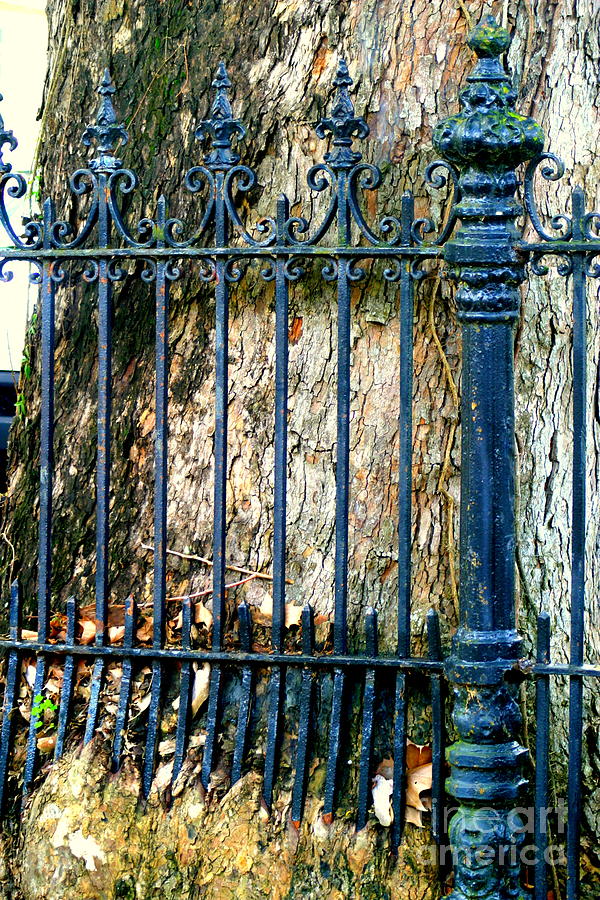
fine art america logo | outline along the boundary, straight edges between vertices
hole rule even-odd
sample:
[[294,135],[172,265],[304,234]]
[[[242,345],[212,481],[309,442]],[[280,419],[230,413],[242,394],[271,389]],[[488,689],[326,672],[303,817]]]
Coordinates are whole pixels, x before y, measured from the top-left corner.
[[567,814],[566,805],[563,799],[558,799],[556,807],[516,807],[508,812],[488,807],[471,808],[447,806],[444,811],[444,833],[450,834],[450,843],[423,845],[418,851],[423,864],[456,867],[457,863],[468,871],[474,879],[495,868],[533,866],[541,862],[554,866],[566,864],[564,837],[566,833]]

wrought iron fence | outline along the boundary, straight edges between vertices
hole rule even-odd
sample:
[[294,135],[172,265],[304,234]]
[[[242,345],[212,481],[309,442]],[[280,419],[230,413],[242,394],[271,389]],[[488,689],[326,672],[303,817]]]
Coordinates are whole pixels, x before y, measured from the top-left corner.
[[[586,211],[582,190],[573,190],[571,215],[556,216],[548,232],[536,209],[533,183],[537,168],[548,181],[562,177],[563,166],[553,154],[543,152],[544,137],[537,123],[514,112],[515,94],[500,59],[510,43],[507,32],[488,17],[468,37],[478,61],[461,96],[461,111],[436,127],[433,142],[443,158],[429,165],[425,179],[436,188],[450,183],[454,190],[450,218],[438,232],[431,219],[415,219],[412,193],[402,195],[400,212],[369,225],[359,195],[377,189],[383,179],[379,168],[363,161],[353,142],[368,136],[367,123],[355,112],[349,93],[352,82],[345,62],[338,63],[332,112],[315,127],[319,138],[331,137],[331,150],[308,173],[308,187],[330,199],[319,224],[291,214],[288,198],[279,196],[274,215],[250,227],[242,218],[234,198],[255,186],[256,174],[241,163],[232,143],[246,134],[229,105],[230,81],[222,63],[217,71],[211,116],[200,124],[195,136],[210,143],[202,164],[188,170],[186,190],[208,196],[199,224],[190,226],[169,214],[165,197],[159,197],[155,216],[128,226],[122,203],[139,181],[115,156],[115,145],[129,139],[112,106],[114,88],[107,70],[98,91],[101,99],[96,121],[83,132],[84,144],[97,146],[95,157],[70,177],[70,191],[91,201],[80,230],[57,217],[51,198],[44,203],[42,220],[29,222],[21,236],[7,214],[6,199],[24,196],[27,183],[0,157],[0,218],[11,244],[1,251],[0,278],[7,281],[14,261],[29,262],[40,290],[41,354],[40,517],[36,640],[24,640],[20,630],[21,594],[15,582],[10,599],[10,635],[0,646],[7,659],[0,751],[0,802],[5,802],[21,661],[25,653],[37,655],[34,696],[43,692],[49,657],[64,659],[55,758],[64,752],[78,658],[94,660],[84,740],[89,743],[97,728],[101,689],[108,660],[120,660],[123,669],[111,760],[120,766],[135,665],[151,663],[152,681],[143,766],[143,791],[148,795],[153,777],[165,675],[169,665],[180,664],[180,693],[173,778],[181,771],[189,735],[193,661],[209,662],[211,669],[202,781],[208,789],[221,728],[225,671],[233,671],[241,683],[231,781],[241,778],[248,743],[256,667],[270,669],[263,800],[271,808],[281,739],[286,670],[299,669],[301,682],[291,819],[301,821],[310,759],[315,673],[333,682],[323,817],[328,824],[334,816],[343,730],[344,694],[351,674],[364,680],[356,827],[365,826],[370,802],[377,676],[384,668],[395,676],[392,849],[399,845],[404,817],[408,676],[416,673],[429,679],[433,722],[433,835],[444,842],[444,683],[448,679],[455,693],[454,723],[459,739],[446,753],[452,771],[445,787],[458,804],[448,830],[454,857],[454,899],[521,897],[519,852],[524,839],[515,808],[524,788],[517,685],[525,677],[535,678],[537,719],[535,795],[535,900],[546,900],[544,809],[548,806],[550,678],[567,675],[570,686],[567,870],[567,899],[578,897],[584,677],[600,675],[600,669],[584,663],[586,484],[586,278],[599,276],[600,214]],[[525,664],[515,623],[514,420],[513,335],[527,263],[534,274],[546,274],[543,255],[562,256],[559,273],[572,279],[573,297],[572,631],[569,664],[550,663],[549,614],[539,616],[536,660]],[[450,657],[443,663],[437,613],[428,615],[429,657],[411,657],[411,498],[414,284],[426,259],[444,259],[450,277],[458,283],[457,308],[463,343],[460,575],[460,622]],[[378,654],[376,610],[368,608],[364,620],[366,653],[348,652],[348,525],[350,470],[350,289],[366,273],[360,262],[383,260],[383,279],[400,285],[400,351],[397,641],[395,654]],[[334,652],[316,653],[311,604],[302,608],[302,652],[285,650],[287,449],[289,288],[312,259],[320,265],[323,278],[337,285],[337,412]],[[225,597],[229,294],[250,261],[258,261],[262,279],[275,282],[275,379],[273,609],[270,652],[254,652],[249,605],[239,604],[239,650],[225,649]],[[181,648],[166,646],[168,395],[169,297],[171,284],[184,276],[185,263],[214,290],[216,307],[212,649],[192,648],[190,597],[183,600]],[[107,619],[111,437],[111,306],[113,285],[124,278],[124,261],[139,261],[143,281],[154,284],[156,307],[156,381],[153,646],[135,646],[135,602],[126,604],[123,645],[107,643]],[[68,599],[65,643],[50,642],[54,401],[55,296],[58,287],[79,280],[98,286],[98,436],[96,506],[96,633],[93,647],[76,642],[76,599]],[[37,768],[36,717],[31,717],[24,770],[24,791],[30,791]],[[524,242],[515,166],[527,162],[522,195],[536,240]],[[0,147],[17,143],[0,118]],[[473,848],[491,845],[494,858],[473,859]]]

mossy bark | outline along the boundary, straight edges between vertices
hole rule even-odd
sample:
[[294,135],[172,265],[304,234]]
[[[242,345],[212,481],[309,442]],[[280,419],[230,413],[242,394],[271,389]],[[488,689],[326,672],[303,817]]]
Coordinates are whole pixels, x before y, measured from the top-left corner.
[[[326,108],[337,58],[345,56],[355,79],[357,111],[366,117],[373,133],[363,152],[387,174],[376,200],[381,212],[397,212],[402,189],[414,189],[418,213],[443,217],[443,201],[423,185],[421,174],[432,157],[431,128],[454,107],[471,56],[464,41],[470,23],[489,11],[506,18],[516,37],[509,56],[523,93],[520,108],[535,116],[549,135],[550,143],[587,183],[591,203],[600,172],[596,152],[600,12],[592,0],[581,0],[574,17],[565,1],[448,3],[441,0],[321,0],[261,0],[189,3],[178,0],[52,0],[49,5],[50,59],[39,160],[43,193],[54,196],[64,217],[71,214],[65,176],[86,161],[79,135],[95,113],[94,87],[107,63],[118,87],[117,105],[130,133],[130,143],[118,150],[126,165],[141,174],[141,186],[130,205],[132,219],[152,213],[160,192],[183,221],[196,222],[199,201],[181,189],[183,172],[202,157],[192,131],[208,109],[210,80],[218,59],[225,59],[235,84],[235,110],[249,127],[242,160],[257,169],[259,188],[252,194],[253,219],[273,212],[276,194],[286,191],[295,212],[310,209],[305,174],[325,150],[311,127]],[[439,889],[429,870],[415,861],[428,834],[409,826],[397,866],[391,864],[384,831],[373,823],[362,837],[343,816],[326,835],[318,827],[318,792],[313,784],[299,844],[291,849],[283,785],[273,822],[260,821],[256,776],[208,807],[200,807],[197,787],[189,786],[168,811],[153,800],[142,817],[134,768],[107,782],[103,758],[76,752],[51,772],[26,814],[17,866],[25,898],[48,897],[47,878],[57,888],[52,897],[435,897]],[[550,608],[557,624],[557,656],[567,627],[568,465],[558,467],[568,440],[568,305],[562,281],[554,278],[526,289],[517,366],[521,557],[528,584],[520,607],[524,624],[541,608]],[[398,364],[398,296],[374,270],[365,285],[353,288],[351,563],[349,577],[351,644],[360,644],[360,617],[369,603],[379,609],[382,649],[391,650],[395,630]],[[459,439],[457,397],[460,345],[448,286],[432,274],[418,290],[415,325],[413,611],[413,652],[422,652],[426,609],[438,608],[447,640],[457,620],[456,553]],[[289,602],[313,601],[318,613],[332,613],[335,434],[335,296],[316,272],[291,289],[288,535]],[[151,598],[151,557],[140,545],[152,540],[153,296],[134,276],[114,292],[114,391],[111,535],[111,601],[121,603],[131,591],[141,603]],[[249,278],[233,294],[231,319],[227,557],[236,564],[268,570],[272,562],[273,289]],[[59,291],[53,608],[60,611],[72,592],[83,606],[93,600],[96,349],[95,297],[89,288]],[[211,291],[191,276],[173,286],[170,326],[170,444],[169,547],[211,556],[214,308]],[[28,415],[12,429],[12,483],[4,531],[17,555],[6,554],[5,582],[19,573],[30,610],[35,609],[39,372],[35,337],[32,342],[33,379],[23,383]],[[52,845],[61,818],[98,842],[107,858],[93,872],[65,845]],[[175,559],[169,573],[170,596],[207,586],[207,570]],[[416,739],[428,739],[423,694],[415,691],[410,730]],[[594,859],[600,802],[588,806],[589,856]],[[250,602],[260,604],[269,589],[254,581],[244,589]],[[597,484],[597,424],[595,420],[589,485]],[[595,384],[599,332],[595,328],[589,369]],[[83,786],[76,797],[64,776],[73,766]],[[595,743],[586,762],[590,779],[600,768]],[[556,751],[564,750],[564,716],[558,715]]]

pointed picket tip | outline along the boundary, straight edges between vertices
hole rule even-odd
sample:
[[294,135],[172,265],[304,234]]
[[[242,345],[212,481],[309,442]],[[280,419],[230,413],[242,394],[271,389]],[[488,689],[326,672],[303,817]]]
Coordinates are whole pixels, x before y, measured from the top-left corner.
[[109,67],[105,67],[101,81],[97,89],[97,92],[103,94],[112,94],[116,92],[116,89],[113,83],[112,78]]
[[233,86],[229,77],[225,62],[222,59],[218,64],[212,86],[218,89],[220,88],[225,89]]
[[346,86],[350,86],[353,84],[353,80],[350,75],[347,63],[344,58],[339,58],[336,74],[333,83],[334,87]]

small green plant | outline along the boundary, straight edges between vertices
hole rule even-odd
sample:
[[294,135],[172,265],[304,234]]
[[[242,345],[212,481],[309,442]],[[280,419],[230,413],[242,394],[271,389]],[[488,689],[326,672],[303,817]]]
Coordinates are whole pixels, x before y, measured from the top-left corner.
[[44,712],[47,710],[54,712],[59,708],[49,698],[45,698],[41,693],[34,696],[31,714],[34,721],[34,726],[37,730],[42,727],[44,723],[43,720]]
[[[29,380],[32,374],[31,357],[31,352],[30,347],[27,342],[23,350],[21,365],[22,367],[22,376],[25,381]],[[16,415],[22,420],[26,418],[27,412],[25,395],[22,391],[17,394],[15,406]],[[32,340],[36,334],[38,316],[36,308],[34,309],[31,317],[29,326],[26,333],[26,339]]]

